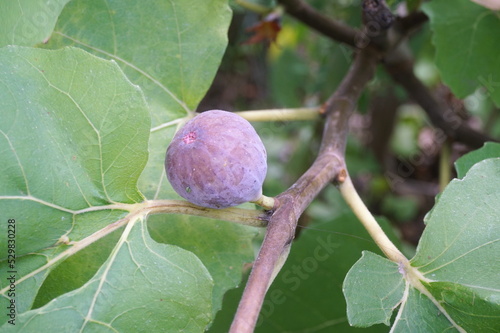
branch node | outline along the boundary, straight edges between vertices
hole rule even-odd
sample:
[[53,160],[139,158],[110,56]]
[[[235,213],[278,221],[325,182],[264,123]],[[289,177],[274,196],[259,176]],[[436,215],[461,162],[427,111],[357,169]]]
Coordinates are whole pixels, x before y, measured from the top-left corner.
[[328,103],[326,102],[322,104],[319,111],[319,114],[323,116],[326,115],[328,107]]
[[343,183],[344,183],[347,178],[347,171],[344,167],[338,174],[335,180],[336,184],[339,185]]
[[362,6],[363,9],[362,18],[364,24],[367,28],[369,33],[380,33],[380,30],[386,30],[391,27],[395,20],[394,16],[388,7],[384,0],[364,0]]

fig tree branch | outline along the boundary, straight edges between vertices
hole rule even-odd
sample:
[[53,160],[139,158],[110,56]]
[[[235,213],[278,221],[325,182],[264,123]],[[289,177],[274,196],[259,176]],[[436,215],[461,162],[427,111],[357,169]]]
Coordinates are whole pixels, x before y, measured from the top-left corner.
[[[323,14],[302,0],[278,0],[287,13],[303,23],[335,41],[342,43],[354,48],[361,49],[370,46],[374,46],[383,49],[387,47],[385,37],[385,31],[393,24],[394,18],[384,0],[364,0],[362,5],[363,7],[363,19],[365,26],[363,30],[356,29]],[[399,24],[394,28],[398,30],[398,35],[405,35],[407,31],[421,24],[422,20],[421,15],[412,15],[407,18],[402,18],[398,20]],[[396,38],[395,43],[399,42],[400,38]],[[381,32],[383,36],[380,36]]]
[[278,0],[278,3],[284,6],[286,12],[297,19],[310,27],[335,40],[348,45],[352,47],[356,47],[356,39],[359,38],[362,33],[358,30],[328,17],[318,11],[302,0]]
[[434,126],[443,130],[447,136],[457,141],[464,143],[473,148],[479,148],[487,141],[498,141],[485,134],[479,132],[472,129],[452,110],[438,101],[429,90],[416,76],[413,71],[413,62],[407,55],[393,57],[398,61],[387,61],[385,64],[386,71],[390,74],[394,81],[401,85],[407,92],[426,112]]
[[398,19],[398,24],[401,30],[409,32],[419,27],[423,24],[428,21],[428,16],[424,13],[420,11],[416,11],[411,13],[404,17]]
[[[344,43],[355,48],[374,46],[379,48],[383,52],[386,63],[385,67],[394,80],[402,86],[408,93],[428,114],[434,126],[440,128],[450,137],[455,140],[466,144],[473,148],[479,148],[487,141],[498,141],[486,135],[472,129],[465,123],[453,115],[453,111],[440,104],[423,83],[413,74],[413,63],[409,57],[401,52],[401,48],[395,48],[411,31],[427,21],[427,16],[421,12],[414,12],[405,17],[399,18],[391,29],[396,36],[389,38],[379,38],[391,35],[390,31],[381,30],[379,35],[368,34],[370,39],[363,41],[367,36],[365,32],[350,27],[325,16],[302,0],[278,0],[284,7],[286,12],[324,35],[336,41]],[[363,0],[363,6],[365,7],[369,4],[384,8],[385,4],[382,0]],[[384,22],[385,15],[371,16],[367,17],[365,8],[364,19],[366,21]],[[364,22],[369,30],[369,22]]]
[[[137,220],[153,214],[183,214],[195,216],[200,216],[242,224],[257,227],[266,227],[269,215],[265,211],[248,209],[233,207],[222,209],[214,209],[197,206],[184,200],[147,200],[143,202],[134,204],[117,204],[98,207],[92,207],[93,209],[85,209],[78,211],[74,211],[74,215],[87,213],[102,210],[121,210],[130,212],[126,216],[108,225],[88,236],[79,240],[69,240],[65,243],[70,246],[62,252],[47,261],[47,263],[33,271],[28,273],[17,280],[16,284],[19,284],[30,278],[59,263],[113,232]],[[0,294],[6,293],[8,286],[0,290]]]
[[349,71],[331,98],[325,103],[324,108],[326,119],[322,141],[319,153],[316,159],[309,169],[287,190],[275,198],[278,204],[269,221],[267,232],[258,256],[255,262],[230,330],[231,333],[250,333],[254,330],[263,301],[268,288],[274,278],[276,270],[280,269],[286,258],[291,243],[294,237],[298,219],[312,201],[325,186],[334,181],[342,182],[347,175],[345,165],[344,155],[348,131],[348,120],[355,108],[359,97],[363,89],[373,76],[379,57],[377,51],[368,48],[361,51],[355,58]]
[[[255,261],[229,333],[250,333],[254,331],[267,290],[288,256],[299,218],[311,202],[326,185],[332,182],[339,182],[344,195],[353,205],[355,211],[366,224],[372,236],[390,259],[401,264],[411,271],[408,261],[401,253],[387,238],[359,198],[348,178],[345,163],[345,149],[348,131],[348,120],[355,108],[361,92],[374,75],[377,63],[388,58],[394,62],[385,66],[395,80],[408,90],[416,88],[417,95],[413,96],[426,110],[433,109],[434,113],[429,113],[438,120],[438,127],[447,119],[438,115],[442,108],[432,97],[426,88],[413,74],[412,65],[404,69],[404,75],[409,76],[413,87],[397,72],[395,65],[400,61],[409,58],[399,52],[397,47],[408,32],[425,20],[420,14],[414,21],[408,19],[392,28],[397,38],[391,37],[392,14],[388,10],[383,0],[364,0],[363,5],[365,26],[362,32],[331,19],[320,13],[301,0],[278,0],[288,13],[314,29],[335,40],[356,48],[358,52],[348,72],[335,92],[324,105],[322,110],[326,117],[321,144],[317,158],[308,170],[287,190],[276,197],[277,205],[270,218],[266,234],[258,256]],[[456,131],[451,134],[467,134],[453,137],[470,140],[471,130],[463,126]],[[357,39],[368,35],[369,39],[361,46]],[[376,25],[369,26],[373,22],[377,23],[380,29],[373,29]],[[417,276],[418,272],[410,274]],[[398,82],[398,78],[405,82]],[[346,185],[341,187],[346,180]]]

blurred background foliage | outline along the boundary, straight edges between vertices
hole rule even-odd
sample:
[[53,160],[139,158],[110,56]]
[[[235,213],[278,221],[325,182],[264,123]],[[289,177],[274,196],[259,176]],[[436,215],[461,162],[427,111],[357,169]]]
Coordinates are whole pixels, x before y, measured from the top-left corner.
[[[409,243],[416,244],[423,228],[422,218],[433,205],[435,196],[439,191],[439,156],[444,140],[440,131],[433,128],[424,111],[407,96],[405,92],[392,82],[383,69],[379,69],[375,78],[370,84],[358,104],[358,111],[351,119],[351,132],[346,153],[348,168],[370,209],[376,214],[387,216]],[[229,45],[214,83],[199,107],[199,111],[217,108],[233,111],[320,106],[333,92],[349,68],[353,54],[349,47],[332,41],[286,15],[280,17],[281,28],[275,42],[265,41],[249,44],[253,34],[249,29],[259,23],[265,16],[244,8],[241,1],[231,2],[234,14],[229,33]],[[254,123],[268,150],[269,171],[265,186],[266,195],[276,195],[288,188],[308,167],[315,157],[321,136],[322,122],[270,122],[266,123]],[[415,58],[415,72],[439,97],[448,101],[460,116],[467,119],[471,126],[495,137],[500,136],[500,118],[491,101],[474,95],[459,101],[440,81],[439,73],[434,63],[434,50],[428,25],[424,26],[411,36],[409,45]],[[361,24],[359,7],[361,0],[322,1],[316,0],[308,2],[323,13],[358,28]],[[450,169],[454,160],[469,150],[463,145],[453,142]],[[325,192],[309,211],[322,211],[314,206],[325,204],[327,208],[338,197],[330,198]],[[275,1],[255,0],[250,3],[269,8],[275,8]],[[396,14],[403,1],[388,1]],[[386,115],[383,119],[372,117],[373,113]]]
[[[347,166],[356,186],[372,213],[386,217],[389,222],[386,226],[402,239],[402,248],[410,257],[424,228],[423,218],[432,207],[439,192],[439,173],[440,153],[444,145],[451,145],[451,158],[446,162],[454,178],[453,161],[471,150],[463,144],[447,141],[441,131],[433,127],[424,111],[399,88],[383,70],[379,69],[375,78],[366,89],[350,122],[350,133],[346,154]],[[349,47],[330,40],[290,17],[280,16],[281,27],[274,41],[249,42],[254,35],[250,29],[260,23],[266,16],[244,8],[246,1],[231,1],[234,14],[229,33],[229,45],[213,85],[197,110],[222,109],[233,111],[320,106],[333,93],[352,63],[353,53]],[[277,122],[254,123],[267,148],[269,168],[264,190],[265,195],[274,196],[287,189],[312,163],[318,150],[323,125],[321,121]],[[456,113],[473,127],[496,138],[500,137],[500,115],[488,98],[481,98],[481,89],[463,100],[456,99],[448,88],[442,84],[439,73],[434,63],[434,52],[429,25],[425,24],[410,38],[409,47],[415,58],[415,73],[439,98],[446,101]],[[332,187],[327,187],[299,220],[297,243],[301,241],[300,234],[305,228],[318,234],[331,232],[324,221],[333,221],[349,211],[338,192]],[[336,18],[354,27],[361,27],[360,0],[343,0],[333,1],[313,0],[307,2],[327,16]],[[218,332],[231,322],[242,288],[227,293],[225,308],[218,316],[211,331]],[[254,0],[249,4],[276,9],[274,1]],[[405,1],[387,1],[396,14]],[[265,324],[256,332],[273,332],[277,327]],[[336,331],[357,331],[343,324]],[[337,234],[340,243],[353,235]],[[329,332],[331,328],[327,326],[310,332]],[[407,0],[408,6],[417,6],[420,1]],[[363,331],[381,331],[378,326]]]

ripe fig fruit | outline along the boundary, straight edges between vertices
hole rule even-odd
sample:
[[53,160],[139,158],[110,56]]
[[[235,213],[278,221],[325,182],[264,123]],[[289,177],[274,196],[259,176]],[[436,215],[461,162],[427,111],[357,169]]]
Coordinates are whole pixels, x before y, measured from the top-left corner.
[[174,189],[180,196],[197,205],[210,208],[225,208],[256,200],[262,196],[262,187],[267,171],[267,155],[264,145],[255,130],[249,122],[243,118],[230,112],[219,110],[210,110],[196,116],[177,132],[167,150],[165,162],[165,166],[168,179]]

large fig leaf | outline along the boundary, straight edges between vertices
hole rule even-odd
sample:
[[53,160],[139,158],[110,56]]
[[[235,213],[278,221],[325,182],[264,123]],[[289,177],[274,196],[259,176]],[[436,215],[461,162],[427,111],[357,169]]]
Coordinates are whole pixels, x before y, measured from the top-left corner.
[[140,86],[144,92],[149,105],[152,119],[152,132],[150,144],[150,158],[140,180],[139,187],[144,195],[149,198],[179,198],[171,189],[165,176],[163,164],[166,149],[177,126],[189,117],[207,91],[215,75],[227,45],[227,32],[232,14],[225,0],[178,0],[168,1],[156,0],[142,3],[132,0],[113,0],[104,2],[96,0],[76,0],[70,2],[64,9],[49,41],[42,47],[55,48],[69,45],[80,47],[101,57],[115,60],[132,82]]
[[40,330],[58,332],[149,332],[159,330],[169,332],[201,332],[210,320],[212,279],[197,257],[191,253],[174,246],[157,243],[150,238],[144,220],[130,222],[107,260],[93,277],[82,287],[58,298],[41,308],[21,314],[16,325],[5,324],[3,332],[36,332]]
[[[412,271],[371,254],[365,254],[353,267],[348,274],[344,283],[344,290],[348,306],[348,317],[351,324],[358,326],[367,326],[377,323],[389,323],[393,311],[399,306],[391,332],[440,332],[444,331],[477,332],[497,331],[500,326],[500,260],[498,256],[500,249],[500,190],[500,158],[490,158],[475,164],[462,179],[455,179],[447,186],[426,218],[427,225],[418,246],[416,255],[411,261]],[[386,282],[393,279],[392,285]]]
[[[57,264],[56,257],[70,253],[71,243],[81,241],[111,223],[126,217],[131,206],[144,199],[137,189],[137,180],[146,162],[150,122],[147,106],[141,91],[128,80],[116,63],[101,59],[75,48],[52,51],[20,47],[0,48],[0,96],[2,115],[0,126],[0,148],[2,159],[0,170],[0,213],[2,221],[15,220],[15,265],[17,284],[17,310],[23,312],[30,308],[39,287],[49,270]],[[7,301],[8,282],[3,277],[0,282],[2,307]],[[7,244],[7,223],[0,223],[1,244]],[[8,262],[7,252],[0,253],[2,273]]]
[[24,0],[20,1],[2,1],[0,13],[0,47],[9,45],[32,46],[45,40],[50,36],[56,23],[58,17],[62,9],[69,0]]
[[[13,61],[6,55],[6,61],[0,68],[5,75],[0,81],[5,87],[0,103],[6,115],[1,124],[11,131],[2,137],[0,149],[9,161],[0,177],[2,219],[15,218],[17,222],[18,270],[17,311],[22,314],[33,306],[42,306],[56,296],[58,301],[69,291],[79,288],[102,266],[116,242],[116,237],[103,237],[97,246],[84,247],[104,236],[101,232],[127,223],[139,209],[145,195],[149,198],[177,198],[166,180],[163,165],[165,151],[177,125],[187,119],[210,85],[227,43],[226,33],[231,16],[226,1],[186,1],[154,2],[142,7],[131,1],[102,2],[72,1],[64,10],[48,43],[38,46],[55,49],[70,45],[78,47],[115,62],[100,62],[112,66],[131,89],[138,93],[142,109],[137,111],[136,101],[117,87],[116,76],[94,64],[99,59],[87,56],[81,61],[68,62],[66,58],[53,56],[65,51],[34,53]],[[170,232],[155,235],[155,240],[177,245],[194,252],[208,269],[214,280],[215,288],[212,298],[212,315],[219,308],[224,292],[240,283],[242,263],[253,260],[253,249],[249,245],[256,232],[250,228],[198,218],[194,219],[171,215],[154,217],[153,230]],[[24,69],[40,60],[49,62],[52,67],[32,67],[40,70],[25,73]],[[3,301],[7,302],[8,281],[1,281]],[[88,120],[82,120],[72,112],[80,106]],[[204,242],[203,236],[208,234],[211,227],[216,231],[212,237],[213,242]],[[145,104],[141,93],[127,78],[141,87],[149,104]],[[23,210],[12,204],[13,200],[22,203]],[[203,232],[189,235],[201,225]],[[70,281],[71,273],[79,277]],[[24,178],[31,180],[29,189]],[[117,103],[107,109],[106,103]],[[97,115],[85,114],[88,109]],[[48,275],[48,282],[39,290]],[[64,259],[78,251],[77,256]],[[125,79],[118,66],[127,74]],[[154,121],[151,127],[149,114]],[[16,141],[24,141],[21,147]],[[10,128],[12,121],[17,126]]]

